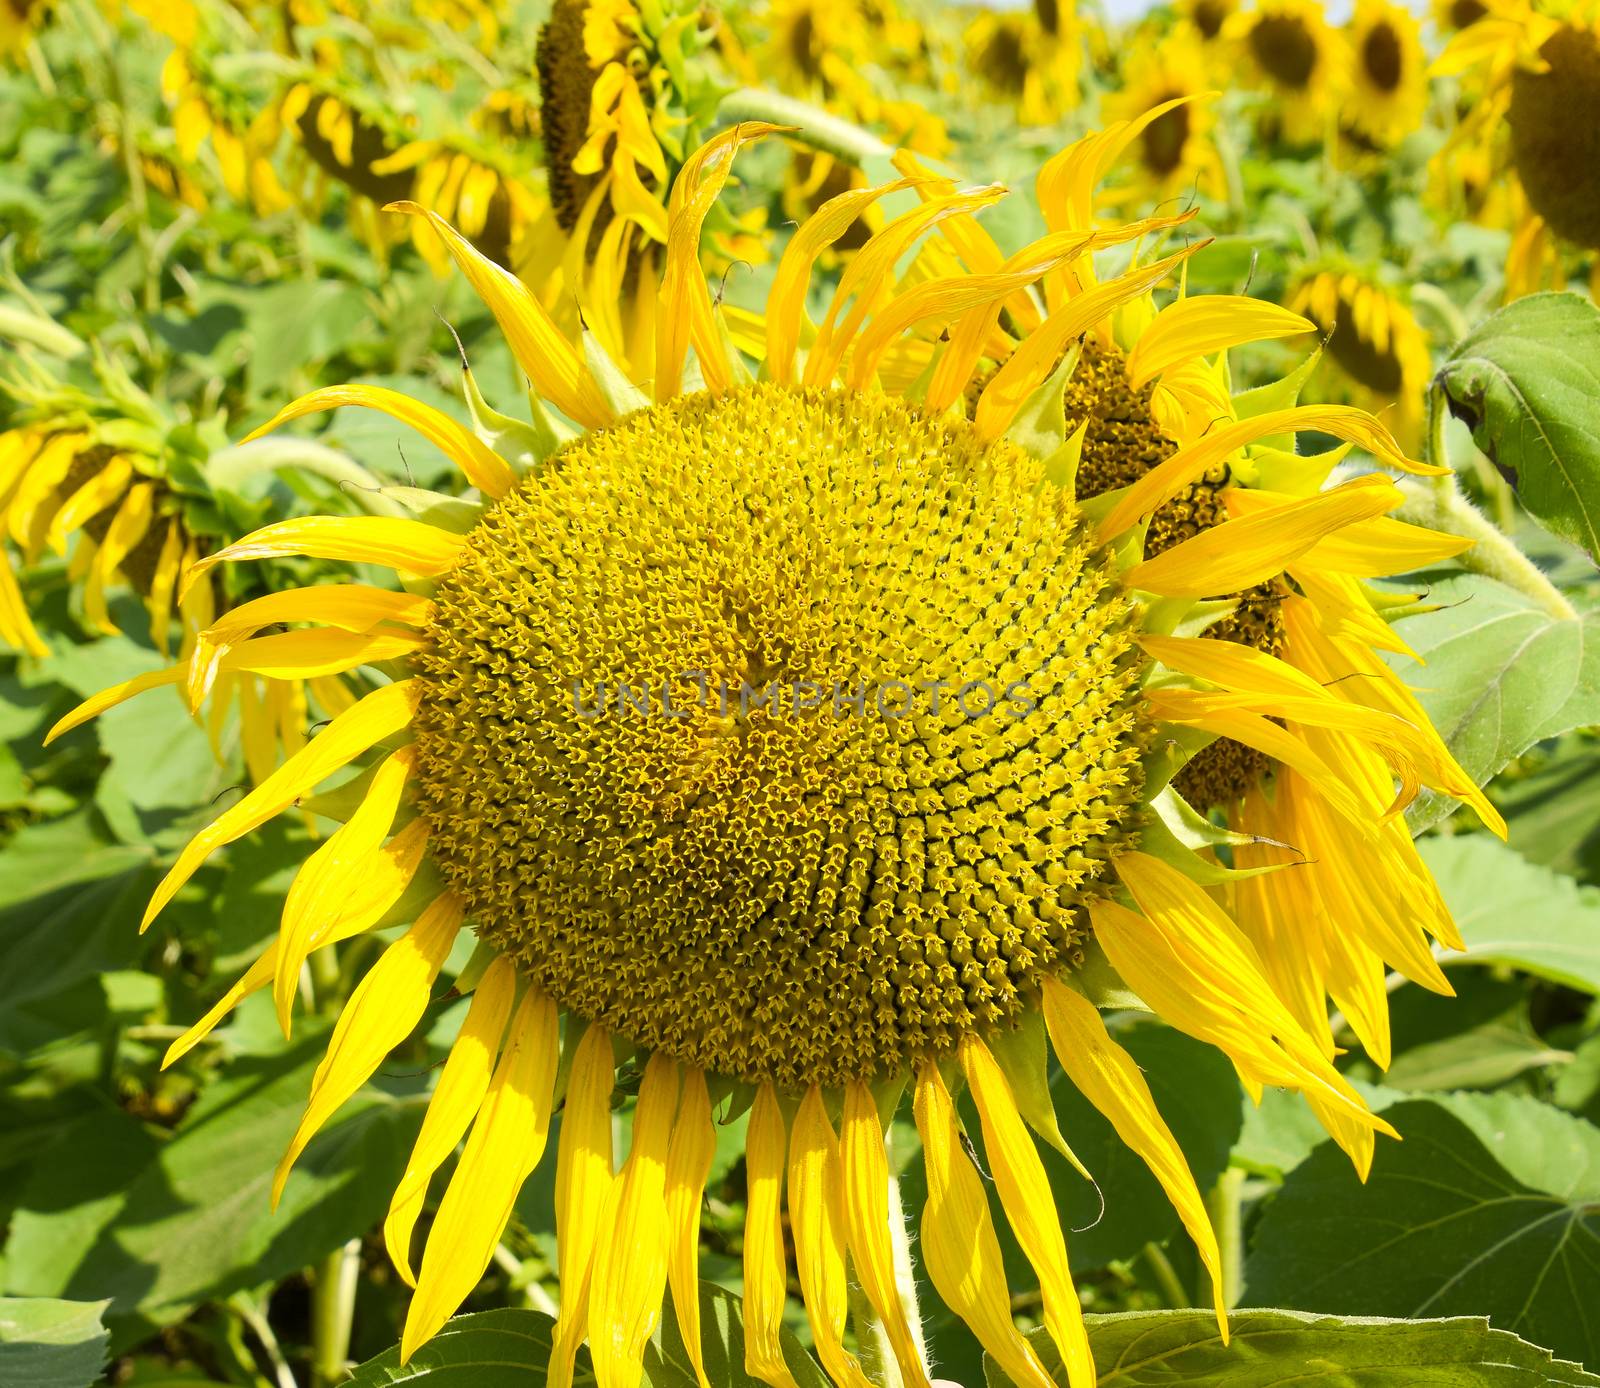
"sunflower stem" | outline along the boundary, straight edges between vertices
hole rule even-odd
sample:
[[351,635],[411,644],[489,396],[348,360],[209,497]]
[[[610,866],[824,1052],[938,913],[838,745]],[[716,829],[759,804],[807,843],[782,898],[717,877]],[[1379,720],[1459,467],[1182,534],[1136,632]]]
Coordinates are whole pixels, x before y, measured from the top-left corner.
[[1161,1294],[1172,1309],[1183,1309],[1195,1303],[1185,1289],[1165,1251],[1154,1241],[1145,1243],[1142,1252]]
[[[1242,1196],[1245,1173],[1241,1168],[1230,1167],[1225,1169],[1206,1198],[1207,1209],[1218,1240],[1223,1293],[1226,1307],[1230,1309],[1239,1303],[1243,1286],[1243,1237]],[[1203,1299],[1192,1304],[1204,1304]]]
[[745,120],[759,120],[794,128],[792,138],[861,167],[872,161],[887,161],[894,152],[893,148],[868,131],[810,103],[757,88],[739,88],[723,99],[718,110],[718,121],[726,125]]
[[210,456],[203,470],[212,490],[238,490],[251,476],[293,467],[331,481],[372,515],[403,518],[411,514],[404,506],[382,492],[383,481],[357,462],[337,450],[303,438],[262,439],[221,449]]
[[[1427,527],[1473,540],[1473,547],[1458,557],[1463,567],[1492,578],[1528,596],[1559,621],[1576,618],[1576,610],[1532,560],[1522,553],[1510,537],[1486,518],[1461,491],[1453,466],[1450,472],[1432,479],[1431,487],[1405,483],[1406,501],[1398,513],[1399,517]],[[1446,413],[1441,392],[1435,387],[1429,401],[1428,462],[1451,468],[1445,436]]]
[[361,1240],[350,1240],[325,1258],[315,1272],[312,1333],[313,1343],[313,1383],[319,1387],[342,1383],[348,1376],[348,1356],[356,1293],[359,1276]]

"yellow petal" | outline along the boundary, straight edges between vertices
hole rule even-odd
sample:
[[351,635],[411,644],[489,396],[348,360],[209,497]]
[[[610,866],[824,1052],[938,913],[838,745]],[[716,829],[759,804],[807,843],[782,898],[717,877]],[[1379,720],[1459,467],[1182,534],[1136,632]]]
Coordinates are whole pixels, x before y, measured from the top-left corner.
[[512,1021],[504,1049],[428,1237],[417,1285],[402,1334],[401,1360],[403,1364],[440,1328],[471,1291],[487,1267],[509,1219],[518,1191],[540,1160],[548,1135],[559,1041],[557,1012],[551,1001],[536,988],[529,987]]
[[500,498],[515,484],[510,466],[472,433],[440,411],[402,393],[382,387],[352,384],[322,388],[300,397],[242,440],[248,443],[299,417],[345,406],[358,406],[376,409],[412,427],[458,466],[470,484],[491,497]]
[[597,1243],[590,1280],[588,1325],[592,1364],[598,1388],[638,1388],[642,1376],[644,1348],[660,1322],[668,1259],[668,1228],[665,1202],[668,1155],[679,1086],[677,1065],[663,1053],[655,1052],[647,1064],[634,1114],[629,1155],[616,1179],[615,1216],[608,1234]]
[[182,559],[183,543],[182,525],[174,518],[168,525],[166,537],[156,563],[145,604],[150,617],[150,633],[152,641],[164,657],[169,654],[169,633],[177,580]]
[[334,772],[377,743],[407,727],[421,695],[421,684],[409,679],[370,692],[238,802],[192,838],[155,891],[145,913],[140,930],[144,930],[214,850],[258,828]]
[[93,695],[57,722],[44,737],[44,745],[48,745],[60,737],[130,698],[154,688],[178,684],[185,673],[180,665],[165,669],[146,673],[121,682]]
[[797,1273],[816,1352],[837,1388],[871,1388],[857,1360],[842,1345],[847,1309],[844,1218],[841,1203],[842,1166],[837,1139],[828,1120],[819,1087],[813,1084],[807,1091],[795,1115],[790,1140],[788,1199]]
[[686,1067],[677,1115],[673,1127],[667,1165],[665,1198],[669,1245],[667,1270],[680,1334],[700,1388],[711,1388],[704,1369],[699,1301],[699,1260],[700,1216],[705,1184],[716,1148],[709,1096],[702,1071]]
[[888,1338],[906,1388],[928,1388],[929,1380],[920,1347],[909,1323],[896,1279],[887,1194],[890,1177],[876,1102],[865,1082],[853,1081],[846,1086],[841,1131],[845,1213],[852,1264],[863,1291]]
[[103,594],[121,563],[145,535],[153,518],[154,488],[153,483],[140,483],[129,490],[96,551],[83,590],[84,612],[87,623],[106,634],[115,635],[119,631],[110,620]]
[[1128,354],[1126,365],[1130,386],[1137,391],[1171,367],[1246,343],[1273,339],[1317,330],[1314,323],[1300,315],[1263,300],[1243,296],[1208,294],[1176,300],[1155,316]]
[[539,395],[585,428],[598,428],[610,423],[613,415],[586,369],[581,353],[563,336],[538,300],[516,276],[482,255],[444,219],[413,202],[404,201],[391,204],[385,209],[425,217],[443,241],[455,263],[497,321],[517,361]]
[[1111,1038],[1093,1003],[1055,979],[1046,978],[1043,988],[1043,1011],[1055,1053],[1072,1083],[1114,1127],[1120,1139],[1146,1163],[1180,1216],[1212,1278],[1218,1324],[1226,1344],[1228,1331],[1220,1252],[1206,1207],[1183,1153],[1156,1106],[1146,1080],[1133,1058]]
[[300,1124],[275,1173],[271,1201],[275,1209],[295,1160],[326,1120],[362,1086],[390,1052],[416,1028],[430,1000],[432,986],[460,928],[463,914],[462,904],[452,892],[445,892],[426,908],[406,934],[389,947],[362,980],[342,1008],[325,1056],[316,1069],[307,1107]]
[[942,1300],[961,1317],[982,1345],[1020,1388],[1055,1388],[1051,1379],[1011,1319],[1011,1300],[1001,1254],[981,1180],[963,1149],[951,1097],[935,1066],[926,1065],[918,1076],[914,1105],[916,1123],[922,1139],[928,1194],[921,1225],[923,1254],[929,1277]]
[[1213,597],[1250,587],[1282,571],[1286,564],[1301,557],[1326,537],[1354,523],[1367,520],[1399,505],[1402,499],[1397,487],[1385,478],[1370,475],[1357,478],[1341,486],[1255,516],[1222,522],[1131,568],[1123,577],[1127,586],[1170,597]]
[[298,555],[357,563],[369,563],[419,577],[437,577],[454,567],[466,537],[446,532],[420,521],[382,517],[312,517],[291,519],[265,526],[191,566],[183,581],[185,591],[207,570],[220,563]]
[[161,1069],[167,1069],[208,1035],[237,1005],[243,998],[267,985],[273,977],[277,954],[277,943],[274,939],[241,977],[237,979],[205,1015],[172,1043],[162,1060]]
[[242,642],[228,650],[219,663],[224,670],[257,674],[270,679],[298,681],[341,673],[365,665],[375,665],[416,653],[426,642],[420,634],[349,632],[325,629],[274,633]]
[[516,984],[515,966],[502,954],[492,961],[473,992],[470,1007],[437,1082],[403,1176],[393,1195],[384,1225],[385,1244],[392,1261],[407,1285],[416,1285],[410,1259],[411,1236],[424,1204],[430,1180],[463,1137],[484,1098],[514,1000]]
[[587,1331],[589,1286],[594,1247],[603,1233],[609,1236],[609,1226],[602,1223],[604,1203],[613,1178],[611,1097],[614,1085],[615,1063],[610,1034],[599,1024],[590,1024],[577,1044],[568,1084],[557,1164],[555,1198],[561,1296],[560,1312],[553,1336],[548,1379],[553,1388],[564,1388],[571,1383],[576,1352]]
[[[8,556],[0,553],[0,638],[13,647],[38,657],[48,656],[50,651],[34,627],[12,570]],[[52,737],[60,734],[52,729]],[[60,732],[67,729],[58,724]]]
[[279,954],[274,983],[274,1002],[284,1037],[290,1036],[293,1004],[301,969],[319,936],[348,914],[352,899],[359,899],[371,865],[389,833],[404,790],[414,766],[415,748],[409,745],[392,754],[379,767],[355,813],[302,864],[287,892],[278,938]]
[[132,464],[125,455],[117,455],[110,459],[63,503],[52,519],[47,536],[47,543],[58,554],[63,553],[68,536],[86,521],[98,515],[121,497],[134,475]]
[[961,1047],[961,1058],[968,1085],[978,1108],[989,1165],[1011,1228],[1040,1279],[1045,1325],[1062,1358],[1070,1388],[1094,1388],[1095,1372],[1082,1317],[1081,1304],[1072,1281],[1066,1247],[1046,1173],[1031,1134],[1016,1107],[1015,1099],[999,1065],[982,1042],[970,1035]]
[[747,1205],[744,1250],[745,1372],[777,1388],[798,1388],[784,1358],[780,1339],[786,1295],[786,1273],[781,1207],[785,1154],[785,1127],[771,1082],[759,1087],[751,1110],[746,1137]]

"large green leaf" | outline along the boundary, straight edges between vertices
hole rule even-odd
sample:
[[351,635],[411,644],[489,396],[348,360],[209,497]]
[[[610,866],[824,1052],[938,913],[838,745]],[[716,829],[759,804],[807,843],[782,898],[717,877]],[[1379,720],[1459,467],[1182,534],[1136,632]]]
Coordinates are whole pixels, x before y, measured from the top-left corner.
[[1419,847],[1442,892],[1467,945],[1466,955],[1447,955],[1445,963],[1472,962],[1509,965],[1565,985],[1600,994],[1600,889],[1580,886],[1560,874],[1528,862],[1498,840],[1480,833],[1424,839]]
[[[1187,1310],[1096,1315],[1085,1317],[1100,1388],[1169,1388],[1184,1384],[1246,1388],[1556,1388],[1595,1388],[1600,1378],[1554,1359],[1547,1351],[1472,1317],[1415,1321],[1306,1314],[1281,1310],[1242,1310],[1230,1316],[1231,1341],[1224,1347],[1214,1317],[1208,1312]],[[1053,1344],[1039,1332],[1029,1337],[1058,1383],[1064,1380]],[[1009,1380],[991,1360],[984,1363],[990,1388],[1009,1388]]]
[[[1417,687],[1421,702],[1458,761],[1477,784],[1482,784],[1530,746],[1577,727],[1600,723],[1600,613],[1586,612],[1576,619],[1557,620],[1530,598],[1498,582],[1476,574],[1449,573],[1429,583],[1430,602],[1440,609],[1397,622],[1396,630],[1427,663],[1422,668],[1409,661],[1397,661],[1402,676]],[[1425,791],[1408,812],[1408,823],[1418,833],[1450,815],[1456,801]]]
[[[544,1381],[554,1323],[548,1315],[528,1309],[502,1309],[456,1317],[402,1367],[396,1347],[359,1366],[350,1382],[357,1388],[404,1384],[422,1388],[529,1388]],[[759,1388],[760,1381],[746,1374],[740,1298],[722,1288],[701,1284],[702,1351],[708,1379],[717,1388]],[[694,1388],[698,1381],[681,1341],[669,1299],[663,1310],[660,1326],[644,1351],[645,1388]],[[790,1331],[781,1332],[785,1360],[799,1388],[827,1388],[828,1379]]]
[[1395,1105],[1384,1113],[1404,1141],[1380,1140],[1369,1181],[1359,1182],[1347,1158],[1329,1142],[1289,1175],[1259,1221],[1247,1267],[1246,1301],[1357,1315],[1487,1315],[1494,1324],[1595,1368],[1600,1362],[1600,1129],[1529,1097],[1498,1094],[1452,1096]]
[[106,1355],[108,1335],[100,1320],[108,1303],[37,1299],[0,1298],[0,1382],[8,1388],[87,1388],[98,1380]]
[[17,1203],[5,1268],[8,1289],[29,1294],[112,1297],[109,1315],[121,1335],[132,1317],[145,1324],[168,1324],[199,1302],[286,1276],[370,1228],[382,1214],[414,1134],[416,1107],[369,1087],[316,1139],[298,1163],[275,1215],[267,1205],[273,1167],[296,1127],[313,1070],[327,1044],[326,1028],[306,1028],[288,1050],[237,1060],[207,1088],[169,1141],[156,1141],[118,1110],[95,1115],[61,1134],[59,1158],[39,1164]]
[[1508,822],[1510,844],[1527,859],[1589,884],[1600,884],[1600,798],[1593,789],[1600,784],[1600,739],[1579,732],[1541,749],[1544,761],[1529,773],[1516,779],[1502,777],[1495,787],[1496,802]]
[[1600,310],[1585,297],[1567,292],[1529,295],[1494,313],[1454,348],[1436,378],[1452,413],[1470,425],[1475,442],[1509,481],[1530,513],[1550,530],[1600,558]]

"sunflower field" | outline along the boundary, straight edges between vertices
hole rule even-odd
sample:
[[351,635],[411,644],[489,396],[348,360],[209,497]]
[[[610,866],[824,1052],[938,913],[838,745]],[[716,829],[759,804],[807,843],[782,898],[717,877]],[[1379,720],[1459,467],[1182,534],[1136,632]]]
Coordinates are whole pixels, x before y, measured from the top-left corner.
[[829,1388],[1523,1388],[1600,1383],[1600,0],[1012,0],[0,0],[0,1388]]

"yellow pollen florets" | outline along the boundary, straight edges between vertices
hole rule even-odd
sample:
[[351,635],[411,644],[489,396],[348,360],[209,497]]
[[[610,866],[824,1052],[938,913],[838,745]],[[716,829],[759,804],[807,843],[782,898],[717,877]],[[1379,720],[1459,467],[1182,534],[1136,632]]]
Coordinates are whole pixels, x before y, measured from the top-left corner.
[[886,397],[761,385],[672,400],[574,442],[485,517],[438,591],[416,728],[420,803],[442,871],[488,939],[563,1006],[636,1042],[713,1071],[795,1087],[891,1072],[1014,1019],[1044,976],[1072,967],[1087,930],[1083,904],[1104,889],[1108,859],[1135,831],[1141,788],[1134,612],[1066,492],[1049,484],[1032,455]]

